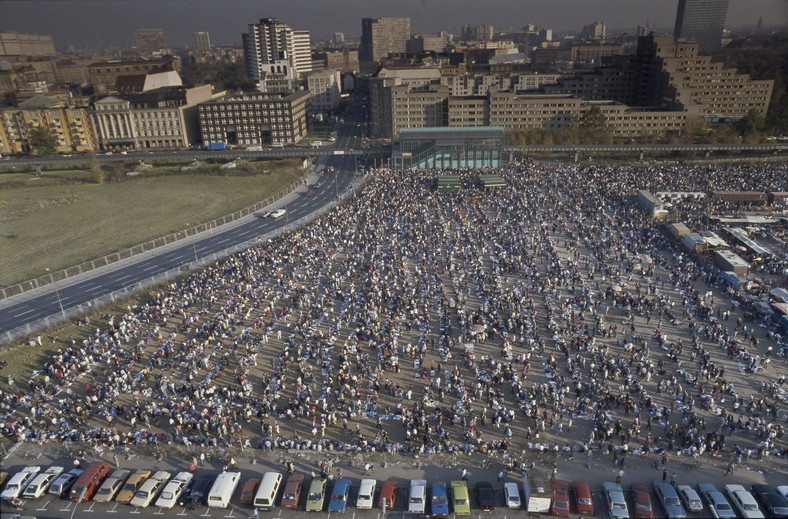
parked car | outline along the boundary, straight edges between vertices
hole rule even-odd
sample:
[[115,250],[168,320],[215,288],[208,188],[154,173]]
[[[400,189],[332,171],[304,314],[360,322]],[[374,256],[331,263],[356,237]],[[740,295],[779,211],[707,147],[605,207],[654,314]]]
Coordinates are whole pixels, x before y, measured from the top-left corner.
[[325,478],[313,478],[310,484],[309,490],[306,503],[306,512],[318,512],[322,511],[325,498],[327,481]]
[[518,484],[512,482],[508,482],[504,484],[504,495],[507,507],[511,509],[521,509],[521,503]]
[[646,485],[639,483],[632,483],[630,486],[630,491],[632,496],[634,515],[635,519],[653,519],[653,508],[650,493]]
[[432,485],[431,510],[431,514],[435,517],[447,517],[449,513],[449,507],[447,495],[447,491],[445,483],[436,483]]
[[724,486],[724,491],[729,501],[744,519],[763,519],[764,515],[759,508],[755,499],[742,485],[736,484],[728,484]]
[[129,504],[136,507],[144,508],[150,505],[158,496],[162,491],[168,480],[172,477],[171,473],[164,471],[158,471],[144,482],[131,500]]
[[455,515],[470,515],[470,504],[468,488],[465,480],[455,480],[451,482],[452,502]]
[[240,502],[246,504],[252,504],[260,484],[261,480],[260,478],[251,478],[247,480],[242,488],[240,498]]
[[332,490],[331,497],[328,506],[328,512],[344,512],[346,508],[350,493],[351,481],[349,478],[341,478],[336,481]]
[[49,487],[54,481],[64,470],[64,468],[59,466],[52,466],[42,473],[37,474],[22,492],[21,497],[28,499],[36,499],[45,494]]
[[667,515],[668,519],[682,519],[686,518],[686,513],[682,506],[679,498],[673,486],[661,480],[652,480],[652,487],[656,495]]
[[189,492],[185,492],[181,497],[178,504],[183,506],[187,504],[191,501],[195,503],[201,503],[205,504],[207,499],[208,494],[216,479],[216,474],[207,474],[197,479],[192,486]]
[[784,519],[788,517],[788,500],[767,485],[755,484],[751,486],[753,496],[758,500],[761,505],[763,510],[771,517]]
[[164,488],[155,503],[157,507],[169,509],[173,507],[184,493],[188,492],[193,482],[194,477],[192,473],[187,471],[179,472]]
[[582,480],[576,480],[572,482],[572,486],[575,498],[576,507],[579,515],[594,515],[593,503],[590,489],[588,483]]
[[569,485],[566,481],[556,480],[551,482],[552,498],[551,512],[553,516],[568,517],[570,512],[569,499]]
[[495,509],[493,489],[491,483],[487,481],[479,481],[476,485],[478,496],[479,506],[482,511],[491,511]]
[[697,486],[699,494],[709,507],[713,516],[718,519],[736,518],[736,514],[730,504],[722,493],[712,484],[702,483]]
[[30,466],[25,468],[11,476],[4,490],[0,494],[0,498],[4,500],[10,500],[19,497],[27,486],[36,476],[42,468],[38,466]]
[[680,498],[684,504],[685,508],[691,512],[701,512],[703,509],[703,505],[696,491],[688,485],[679,485],[676,489]]
[[299,473],[294,473],[289,475],[285,484],[284,493],[280,503],[283,508],[297,509],[300,499],[301,492],[303,487],[304,475]]
[[385,500],[385,506],[387,510],[392,510],[395,506],[398,488],[398,483],[393,480],[385,480],[382,485],[378,503],[378,507],[383,508]]
[[619,483],[611,482],[604,482],[603,487],[608,507],[608,511],[610,519],[623,518],[629,519],[629,514],[627,505],[622,488]]
[[130,474],[130,471],[125,469],[117,469],[102,483],[93,500],[97,502],[110,502],[115,496],[125,483]]
[[129,477],[123,487],[118,494],[116,498],[116,502],[123,504],[129,504],[138,490],[139,490],[143,483],[151,476],[151,470],[137,470]]
[[81,469],[74,468],[67,472],[60,475],[49,487],[48,494],[60,497],[64,497],[68,495],[69,491],[78,478],[85,472]]
[[426,480],[421,479],[411,480],[408,499],[408,513],[420,515],[425,513],[427,494],[427,484]]
[[373,508],[376,483],[375,479],[366,478],[361,480],[360,486],[357,499],[356,507],[360,509],[369,509]]

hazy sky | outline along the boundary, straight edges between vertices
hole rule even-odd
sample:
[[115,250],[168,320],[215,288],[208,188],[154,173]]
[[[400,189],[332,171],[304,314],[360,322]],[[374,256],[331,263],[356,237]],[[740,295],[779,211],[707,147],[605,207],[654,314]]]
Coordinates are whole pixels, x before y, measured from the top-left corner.
[[[671,33],[679,0],[48,0],[0,0],[0,30],[51,34],[57,46],[72,44],[79,48],[114,45],[124,47],[134,44],[134,30],[140,28],[163,28],[167,45],[178,46],[194,43],[193,32],[208,31],[213,44],[239,44],[248,24],[264,17],[276,17],[296,29],[309,29],[313,39],[325,39],[335,32],[343,32],[348,37],[360,35],[362,17],[410,17],[412,33],[429,33],[444,29],[457,33],[462,25],[492,24],[496,27],[521,27],[528,23],[559,32],[579,32],[583,25],[599,20],[605,22],[610,32],[635,28],[640,25]],[[765,25],[788,26],[788,0],[730,0],[726,28],[755,25],[762,16]]]

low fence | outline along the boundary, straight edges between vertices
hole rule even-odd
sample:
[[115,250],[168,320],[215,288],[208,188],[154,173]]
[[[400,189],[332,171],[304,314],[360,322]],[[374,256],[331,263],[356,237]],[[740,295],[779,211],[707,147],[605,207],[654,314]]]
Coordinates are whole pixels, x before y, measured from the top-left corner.
[[298,180],[276,194],[262,201],[233,213],[159,238],[74,266],[14,285],[0,289],[0,300],[18,295],[28,291],[44,287],[53,283],[62,281],[81,274],[152,250],[201,233],[209,231],[258,211],[279,200],[293,191],[304,183],[305,174]]
[[[321,215],[326,213],[360,191],[366,183],[367,177],[363,177],[362,181],[353,186],[336,199],[325,206],[289,224],[282,228],[235,245],[216,253],[195,260],[155,276],[134,282],[133,284],[78,305],[63,309],[62,311],[47,317],[4,332],[0,336],[0,344],[5,344],[22,338],[60,323],[68,319],[72,319],[123,298],[127,297],[140,290],[152,287],[169,281],[179,276],[214,263],[227,257],[256,245],[280,234],[290,232],[301,227]],[[243,213],[247,215],[259,209],[248,208],[233,214]],[[259,207],[259,203],[252,207]]]

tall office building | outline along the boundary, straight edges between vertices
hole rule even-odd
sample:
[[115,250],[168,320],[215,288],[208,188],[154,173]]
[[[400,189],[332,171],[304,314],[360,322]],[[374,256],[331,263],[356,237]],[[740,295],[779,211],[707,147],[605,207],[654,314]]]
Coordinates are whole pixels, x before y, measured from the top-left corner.
[[720,47],[727,14],[729,0],[679,0],[673,35],[675,40],[682,39],[696,41],[701,49],[711,49]]
[[195,42],[197,51],[206,52],[211,50],[211,45],[209,36],[209,32],[196,32],[194,36],[195,36]]
[[410,18],[362,18],[362,27],[361,45],[359,53],[360,62],[373,63],[378,61],[392,53],[406,53],[407,43],[410,38]]
[[165,48],[164,31],[160,29],[139,29],[135,31],[138,53],[143,56],[152,54]]
[[264,80],[266,75],[280,75],[292,79],[297,79],[300,74],[311,72],[310,36],[308,31],[294,31],[289,25],[285,24],[274,18],[265,18],[254,24],[249,24],[247,33],[243,34],[243,44],[248,73],[254,80],[259,82]]

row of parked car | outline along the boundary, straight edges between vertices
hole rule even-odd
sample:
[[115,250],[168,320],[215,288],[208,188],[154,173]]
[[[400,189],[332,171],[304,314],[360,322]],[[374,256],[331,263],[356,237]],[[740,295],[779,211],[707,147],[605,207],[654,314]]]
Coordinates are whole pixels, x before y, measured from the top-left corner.
[[118,469],[111,473],[109,465],[103,462],[93,462],[84,470],[76,468],[66,472],[63,467],[55,466],[48,468],[42,472],[39,466],[26,467],[11,477],[0,494],[0,499],[11,503],[21,499],[37,499],[47,494],[66,498],[76,502],[94,501],[99,502],[116,502],[142,508],[153,505],[163,508],[172,508],[176,503],[187,504],[183,499],[200,492],[204,493],[206,505],[213,507],[224,508],[228,506],[231,496],[241,479],[241,472],[224,472],[196,482],[191,472],[180,472],[174,476],[168,471],[135,470]]
[[[687,511],[694,513],[705,513],[717,519],[742,517],[746,519],[779,518],[788,518],[788,485],[774,488],[767,485],[753,484],[750,491],[740,484],[725,484],[721,493],[714,484],[705,483],[697,485],[697,491],[689,485],[679,485],[675,487],[662,480],[656,480],[652,482],[653,492],[669,519],[682,519],[687,517]],[[628,519],[630,514],[621,484],[606,481],[603,486],[610,519]],[[634,506],[634,519],[652,519],[654,515],[650,492],[645,485],[634,483],[629,486]],[[593,508],[583,507],[578,502],[578,513],[593,515]],[[568,499],[565,513],[558,514],[554,508],[553,515],[569,516]],[[556,492],[554,487],[554,506],[556,499]]]
[[[44,470],[38,466],[26,467],[12,476],[0,494],[1,500],[13,502],[21,499],[36,499],[48,494],[76,501],[116,502],[142,508],[152,505],[166,510],[176,505],[202,504],[212,508],[227,508],[241,480],[241,473],[230,471],[195,478],[192,472],[179,472],[174,477],[167,471],[117,469],[111,473],[108,463],[94,462],[84,470],[77,468],[68,471],[55,465]],[[698,484],[697,490],[688,485],[673,486],[662,480],[654,480],[651,489],[669,519],[684,519],[687,512],[705,513],[718,519],[741,517],[748,519],[768,517],[788,518],[788,486],[751,485],[751,492],[738,484],[726,484],[721,492],[712,484]],[[312,478],[307,488],[304,474],[292,473],[286,477],[278,472],[267,472],[260,477],[251,477],[245,481],[240,494],[240,502],[262,510],[271,510],[278,506],[310,512],[343,512],[349,504],[353,484],[349,478]],[[471,513],[470,491],[466,480],[433,483],[429,491],[426,479],[411,480],[404,509],[411,514],[430,514],[434,516],[467,515]],[[584,481],[552,481],[552,499],[547,499],[552,515],[568,518],[570,512],[570,496],[573,495],[577,513],[583,515],[595,515],[589,484]],[[361,479],[354,506],[359,509],[385,508],[392,511],[398,503],[399,483],[394,480],[383,481],[378,492],[378,481],[371,478]],[[609,517],[613,519],[630,518],[630,508],[620,483],[604,482],[603,486]],[[651,492],[645,484],[632,483],[629,488],[634,519],[654,519]],[[479,509],[489,511],[495,508],[494,490],[490,482],[480,480],[475,486]],[[504,498],[507,508],[518,509],[524,506],[517,483],[507,482],[504,486]],[[524,485],[524,492],[534,501],[528,485]]]

